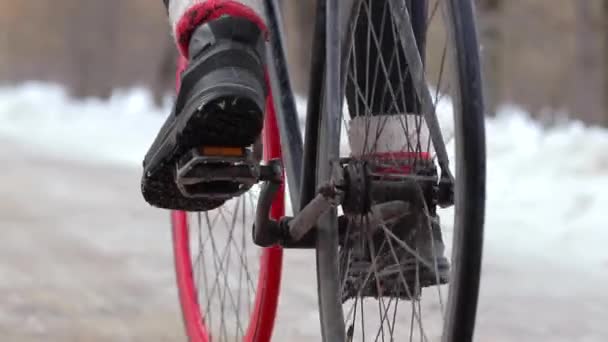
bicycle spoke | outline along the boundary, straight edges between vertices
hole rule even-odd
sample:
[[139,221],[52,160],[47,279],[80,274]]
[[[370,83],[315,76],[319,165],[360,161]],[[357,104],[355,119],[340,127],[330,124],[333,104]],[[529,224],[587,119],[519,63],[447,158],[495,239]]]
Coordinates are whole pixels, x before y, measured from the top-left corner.
[[433,109],[433,101],[428,88],[423,65],[419,54],[416,47],[417,46],[412,27],[411,19],[405,4],[405,0],[389,0],[393,9],[392,14],[404,53],[409,66],[414,88],[422,106],[422,112],[426,120],[426,124],[430,130],[437,156],[441,167],[449,168],[449,160],[442,133]]
[[195,236],[193,229],[191,239],[193,244],[192,259],[195,282],[204,323],[208,328],[215,341],[229,341],[240,340],[245,336],[248,322],[252,309],[257,285],[250,267],[251,257],[248,247],[250,235],[248,233],[255,206],[254,194],[248,193],[228,202],[220,208],[207,212],[194,214],[197,227]]
[[[447,40],[443,41],[437,86],[430,106],[419,108],[424,96],[431,98],[424,76],[412,75],[412,51],[407,51],[403,42],[403,31],[394,12],[394,2],[373,2],[369,0],[361,0],[357,8],[353,9],[353,17],[361,24],[353,25],[350,38],[352,43],[347,51],[347,63],[346,72],[347,92],[351,98],[344,102],[351,115],[343,117],[350,145],[356,147],[351,157],[376,163],[381,163],[396,170],[403,168],[402,160],[391,152],[379,159],[379,152],[395,151],[395,141],[382,140],[386,146],[380,146],[380,138],[387,129],[396,134],[395,126],[399,127],[403,140],[397,151],[412,156],[407,165],[414,171],[424,161],[434,162],[438,151],[432,151],[433,145],[426,117],[435,113],[438,104],[444,94],[443,73],[447,52]],[[353,295],[344,311],[349,339],[360,341],[391,341],[402,339],[428,341],[429,337],[422,314],[420,269],[425,268],[436,284],[440,284],[438,263],[435,256],[429,209],[425,207],[419,234],[430,237],[432,253],[423,257],[411,243],[401,238],[385,223],[373,229],[364,214],[349,224],[342,243],[341,280],[340,289]],[[441,315],[445,311],[441,287],[435,284]],[[402,300],[398,297],[385,298],[386,290],[403,293],[407,300]],[[430,176],[412,174],[409,178],[422,181],[437,179]],[[409,327],[399,324],[402,316],[409,315],[411,321]],[[435,2],[430,13],[430,21],[439,10],[439,4]],[[361,253],[369,255],[368,264],[361,263]],[[375,291],[377,298],[368,298],[368,291]],[[402,264],[403,256],[408,256],[408,264]],[[384,283],[391,284],[391,288],[386,288]],[[387,49],[387,44],[396,48]],[[359,120],[354,125],[350,120]],[[410,15],[399,13],[401,17]],[[379,240],[378,234],[385,237]],[[427,21],[425,29],[430,27]]]

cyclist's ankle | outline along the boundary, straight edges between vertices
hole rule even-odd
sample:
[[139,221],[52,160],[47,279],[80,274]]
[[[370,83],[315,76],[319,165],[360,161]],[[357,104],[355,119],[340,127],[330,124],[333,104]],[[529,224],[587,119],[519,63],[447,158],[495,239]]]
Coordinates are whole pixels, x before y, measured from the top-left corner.
[[[212,50],[215,45],[217,52],[240,50],[246,50],[259,58],[264,56],[265,52],[265,46],[263,32],[253,23],[244,18],[232,17],[222,17],[199,26],[193,33],[190,39],[188,49],[188,55],[190,59],[196,59],[206,51]],[[236,56],[232,56],[232,53],[228,53],[223,57],[225,62],[231,58],[237,58],[241,60],[235,64],[243,64],[243,58]]]
[[170,5],[169,10],[175,37],[180,53],[185,57],[189,57],[189,50],[191,39],[193,34],[200,26],[226,16],[245,19],[255,24],[265,35],[267,30],[263,19],[258,9],[253,9],[239,2],[230,0],[208,0],[204,1],[196,0],[181,0],[176,2],[176,5]]
[[[356,157],[367,156],[385,166],[375,170],[389,173],[410,173],[412,170],[410,161],[417,160],[430,160],[434,153],[433,147],[430,141],[429,132],[422,116],[415,114],[393,114],[389,115],[380,115],[357,117],[351,120],[348,132],[351,152],[352,156]],[[411,132],[410,136],[406,136],[405,132]]]

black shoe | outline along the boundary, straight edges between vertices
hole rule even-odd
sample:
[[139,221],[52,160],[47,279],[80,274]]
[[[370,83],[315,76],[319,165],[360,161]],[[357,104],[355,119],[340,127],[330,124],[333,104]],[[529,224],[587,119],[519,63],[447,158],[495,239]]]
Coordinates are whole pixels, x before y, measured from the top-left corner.
[[[244,148],[253,144],[261,133],[267,92],[264,71],[264,35],[257,26],[245,19],[229,17],[224,17],[201,26],[192,35],[189,49],[190,63],[181,77],[181,85],[174,108],[145,157],[143,164],[142,193],[146,201],[154,206],[168,209],[192,211],[203,211],[217,208],[225,202],[226,198],[197,196],[183,192],[183,187],[178,186],[176,171],[178,162],[194,150],[203,147],[237,147]],[[231,187],[209,182],[208,186],[219,189]]]
[[[340,232],[350,232],[342,243],[339,255],[341,268],[344,272],[341,276],[343,287],[342,300],[346,301],[360,296],[377,298],[382,297],[400,298],[406,300],[419,299],[423,288],[448,283],[449,279],[450,264],[445,255],[445,246],[443,241],[440,223],[432,197],[434,193],[432,184],[419,183],[426,202],[404,201],[403,192],[393,186],[388,176],[383,186],[377,184],[370,201],[372,205],[367,214],[351,214],[351,220],[341,220],[347,227],[340,227]],[[436,176],[436,168],[431,164],[422,164],[412,167],[406,159],[401,166],[394,160],[386,167],[376,161],[367,170],[378,177],[389,174],[396,175],[413,173],[417,175]]]
[[[427,224],[414,223],[408,218],[398,221],[390,226],[386,226],[403,244],[398,243],[396,239],[388,236],[380,229],[373,233],[372,243],[365,241],[365,234],[352,236],[351,241],[343,245],[339,253],[341,268],[344,272],[341,276],[343,286],[342,298],[343,302],[360,296],[377,298],[382,297],[400,298],[405,300],[418,299],[423,288],[448,283],[450,266],[448,260],[444,254],[445,250],[438,217],[434,216]],[[351,232],[360,228],[356,221],[351,223]]]

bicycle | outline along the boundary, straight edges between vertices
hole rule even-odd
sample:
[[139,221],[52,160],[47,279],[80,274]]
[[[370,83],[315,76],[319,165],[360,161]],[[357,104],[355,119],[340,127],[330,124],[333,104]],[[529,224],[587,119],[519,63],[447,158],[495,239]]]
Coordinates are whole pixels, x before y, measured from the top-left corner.
[[[268,29],[268,76],[271,87],[263,136],[263,166],[254,157],[260,146],[244,151],[225,150],[193,153],[175,177],[184,187],[206,182],[222,185],[236,177],[257,186],[210,213],[172,212],[172,220],[176,276],[186,332],[191,341],[267,341],[271,340],[280,289],[283,249],[308,248],[316,249],[319,308],[323,341],[416,340],[471,341],[474,332],[482,253],[485,188],[485,144],[482,89],[472,1],[454,0],[411,1],[401,0],[319,0],[317,4],[305,134],[302,138],[283,45],[279,6],[276,0],[265,0]],[[401,153],[415,156],[408,165],[398,165],[391,155],[379,161],[367,153],[355,155],[344,149],[344,133],[355,120],[374,120],[374,113],[420,113],[392,125],[408,137]],[[418,249],[388,222],[413,217],[407,234],[431,234],[431,217],[438,208],[455,207],[449,277],[438,279],[440,266],[419,256]],[[285,217],[285,179],[295,216]],[[406,172],[375,174],[370,166],[380,164],[389,169],[410,170]],[[196,168],[213,168],[213,179],[196,178]],[[368,124],[366,139],[386,126]],[[261,247],[261,256],[254,256],[252,242]],[[451,165],[447,146],[455,148]],[[450,123],[438,121],[451,116],[455,120]],[[411,310],[409,314],[396,311],[399,307]],[[424,272],[438,278],[422,278]],[[421,315],[430,312],[429,323]],[[443,84],[451,74],[453,83]]]

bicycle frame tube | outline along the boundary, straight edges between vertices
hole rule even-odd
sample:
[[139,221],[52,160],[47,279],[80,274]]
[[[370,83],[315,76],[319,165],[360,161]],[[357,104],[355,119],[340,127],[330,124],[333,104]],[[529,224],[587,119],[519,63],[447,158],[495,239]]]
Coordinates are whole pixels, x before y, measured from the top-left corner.
[[312,48],[309,89],[305,133],[304,160],[303,178],[301,184],[301,191],[300,198],[302,207],[310,202],[315,196],[316,174],[318,156],[317,145],[319,134],[319,124],[321,116],[321,105],[325,71],[325,56],[326,52],[325,48],[326,36],[325,26],[326,12],[326,0],[317,0],[317,5]]
[[[342,117],[341,76],[341,68],[340,53],[341,49],[340,28],[340,0],[326,0],[326,21],[325,62],[326,66],[325,81],[324,106],[320,132],[317,174],[317,183],[322,184],[330,180],[331,170],[330,163],[339,157],[339,145],[334,142],[339,141]],[[332,209],[319,219],[318,223],[316,244],[317,252],[317,265],[324,263],[324,267],[318,267],[318,279],[334,279],[324,285],[325,291],[319,291],[319,301],[323,341],[344,341],[346,329],[341,305],[335,305],[341,301],[340,294],[338,269],[338,226],[336,210]]]
[[267,55],[269,80],[274,100],[274,105],[283,154],[283,163],[286,174],[292,206],[296,213],[300,208],[300,199],[302,176],[303,142],[298,121],[298,116],[287,67],[286,55],[282,40],[280,8],[276,0],[264,0],[264,6],[269,32],[269,42],[267,46]]

